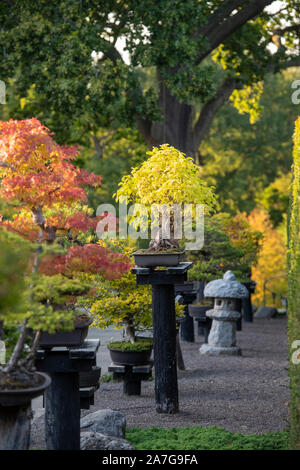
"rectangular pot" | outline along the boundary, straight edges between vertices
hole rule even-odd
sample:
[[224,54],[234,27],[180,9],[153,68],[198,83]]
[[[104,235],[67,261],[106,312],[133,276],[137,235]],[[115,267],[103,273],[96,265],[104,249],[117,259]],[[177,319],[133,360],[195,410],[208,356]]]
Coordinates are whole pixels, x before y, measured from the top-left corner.
[[60,332],[52,334],[43,331],[40,342],[40,347],[46,349],[50,349],[53,347],[76,347],[81,345],[87,337],[88,333],[89,326],[91,322],[81,325],[75,326],[75,329],[71,331]]
[[176,266],[182,261],[184,261],[185,256],[185,252],[183,250],[182,252],[174,253],[145,253],[134,252],[133,254],[136,266],[143,267],[152,267],[161,266],[165,267]]

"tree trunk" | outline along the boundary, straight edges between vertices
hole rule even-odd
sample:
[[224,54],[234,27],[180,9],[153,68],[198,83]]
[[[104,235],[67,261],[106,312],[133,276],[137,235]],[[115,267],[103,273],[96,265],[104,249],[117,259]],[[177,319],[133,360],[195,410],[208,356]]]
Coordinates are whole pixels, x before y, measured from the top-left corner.
[[32,417],[31,408],[31,402],[30,404],[19,407],[10,406],[0,407],[0,450],[28,450],[30,443],[31,417]]
[[139,129],[149,148],[160,145],[164,143],[168,143],[184,153],[188,156],[195,158],[197,150],[194,145],[192,125],[193,115],[193,106],[184,103],[180,103],[176,97],[171,94],[158,71],[157,76],[159,87],[159,106],[162,112],[163,119],[157,122],[151,123],[140,120],[138,124]]
[[240,86],[236,79],[230,78],[224,79],[214,96],[203,105],[199,118],[193,124],[194,116],[194,110],[192,105],[179,102],[176,96],[172,95],[163,80],[159,72],[157,72],[157,78],[159,86],[159,106],[162,112],[163,120],[152,123],[138,118],[138,127],[149,148],[167,143],[173,146],[195,160],[199,164],[203,164],[199,149],[200,145],[204,139],[209,133],[213,120],[219,110],[229,98],[234,90]]

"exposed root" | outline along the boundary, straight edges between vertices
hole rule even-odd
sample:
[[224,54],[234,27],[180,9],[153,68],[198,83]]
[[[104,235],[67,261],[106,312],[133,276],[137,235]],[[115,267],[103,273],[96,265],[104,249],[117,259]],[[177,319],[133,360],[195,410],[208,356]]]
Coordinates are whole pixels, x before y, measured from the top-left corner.
[[162,251],[179,250],[179,245],[178,240],[172,239],[167,239],[155,240],[155,239],[150,241],[149,248],[144,252],[153,253],[157,253]]
[[42,381],[41,377],[35,373],[31,372],[20,366],[7,373],[0,371],[0,390],[14,390],[34,387],[40,385]]

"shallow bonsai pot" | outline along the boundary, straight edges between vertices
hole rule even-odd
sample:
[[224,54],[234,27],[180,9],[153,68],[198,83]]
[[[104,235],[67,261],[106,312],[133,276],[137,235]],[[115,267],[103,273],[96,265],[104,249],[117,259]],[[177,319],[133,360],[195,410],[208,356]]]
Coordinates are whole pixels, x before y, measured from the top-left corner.
[[77,347],[81,345],[87,337],[88,333],[89,326],[93,320],[91,319],[85,323],[79,325],[75,325],[75,329],[71,331],[59,332],[51,334],[47,332],[42,332],[40,343],[40,347],[46,349],[50,349],[54,347]]
[[199,317],[206,318],[206,312],[214,307],[212,306],[201,306],[193,304],[189,304],[188,307],[189,315],[192,317],[197,318]]
[[127,365],[136,366],[141,365],[148,364],[151,356],[152,348],[146,350],[138,351],[122,351],[115,349],[109,348],[111,358],[114,364],[121,365]]
[[194,291],[194,282],[187,282],[183,284],[175,284],[175,292],[185,293],[189,293]]
[[31,400],[43,394],[46,389],[51,383],[51,378],[47,374],[40,372],[36,372],[37,375],[42,376],[44,380],[42,384],[36,387],[20,389],[12,390],[0,390],[0,406],[6,407],[7,406],[21,406],[29,404]]
[[97,366],[95,366],[89,371],[84,371],[80,372],[79,377],[79,387],[82,388],[97,386],[99,382],[101,374],[101,368]]
[[184,261],[185,255],[184,251],[180,252],[152,253],[146,253],[134,252],[133,254],[136,266],[143,267],[150,267],[163,266],[167,267],[176,266],[182,261]]

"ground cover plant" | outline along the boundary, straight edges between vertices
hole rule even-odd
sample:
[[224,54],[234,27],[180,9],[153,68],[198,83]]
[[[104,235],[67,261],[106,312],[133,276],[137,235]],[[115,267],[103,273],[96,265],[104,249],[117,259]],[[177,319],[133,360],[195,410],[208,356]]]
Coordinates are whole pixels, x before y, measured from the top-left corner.
[[134,445],[137,450],[283,450],[287,449],[288,439],[288,432],[278,432],[262,434],[245,434],[233,433],[227,430],[213,426],[205,427],[193,426],[195,427],[171,428],[166,429],[154,427],[143,429],[136,427],[126,429],[126,438]]

